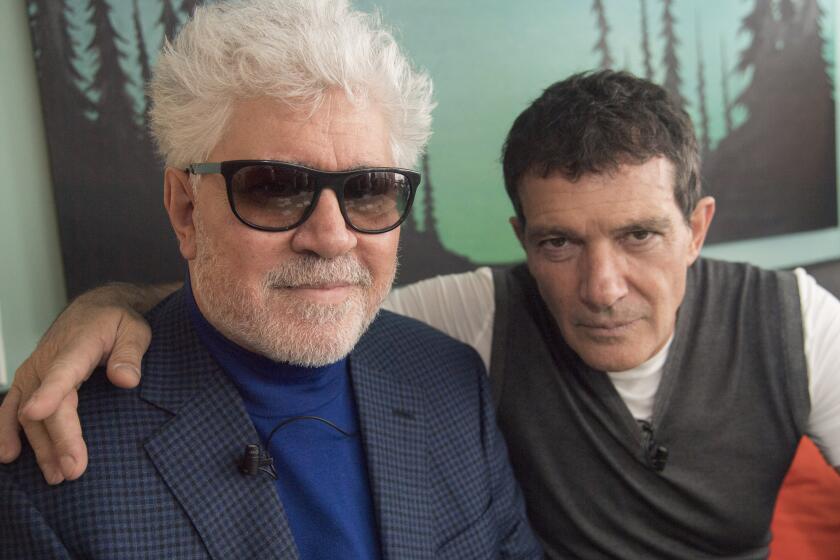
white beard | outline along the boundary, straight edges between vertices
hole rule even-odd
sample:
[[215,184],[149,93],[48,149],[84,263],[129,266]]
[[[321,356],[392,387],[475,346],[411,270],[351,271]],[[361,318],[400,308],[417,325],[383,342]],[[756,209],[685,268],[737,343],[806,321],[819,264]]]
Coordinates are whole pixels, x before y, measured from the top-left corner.
[[[194,293],[199,294],[204,305],[201,310],[208,321],[226,337],[241,346],[275,361],[310,367],[323,366],[337,361],[348,355],[375,317],[393,282],[393,273],[384,286],[376,286],[370,271],[351,255],[327,259],[312,255],[297,255],[281,263],[267,274],[259,286],[247,285],[237,277],[235,270],[229,270],[210,238],[196,222],[198,250],[193,265],[192,278]],[[291,288],[297,286],[315,286],[338,282],[352,285],[352,294],[339,304],[320,304],[297,296]]]

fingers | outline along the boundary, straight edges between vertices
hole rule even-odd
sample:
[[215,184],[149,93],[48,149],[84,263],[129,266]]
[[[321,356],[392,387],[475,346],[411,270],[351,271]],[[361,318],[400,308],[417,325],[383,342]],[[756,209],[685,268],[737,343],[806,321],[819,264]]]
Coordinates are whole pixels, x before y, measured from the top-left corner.
[[44,424],[52,446],[51,452],[57,460],[57,465],[64,480],[73,480],[79,477],[86,469],[88,460],[87,449],[82,437],[82,430],[77,412],[78,400],[77,393],[73,392],[64,399],[56,413],[44,420]]
[[44,423],[22,419],[21,421],[29,443],[35,454],[37,462],[48,484],[58,484],[64,480],[60,467],[49,436]]
[[18,422],[21,424],[47,481],[52,484],[79,477],[87,465],[88,457],[76,411],[78,400],[77,387],[86,380],[97,366],[107,364],[108,378],[117,386],[130,388],[138,385],[141,357],[151,340],[150,329],[143,319],[129,307],[131,300],[117,287],[106,287],[79,297],[56,319],[33,353],[16,372],[12,390],[0,410],[0,460],[11,461],[20,454],[21,444]]
[[[20,377],[25,380],[37,380],[40,373],[40,385],[31,394],[21,410],[21,418],[34,421],[43,420],[57,411],[64,399],[71,393],[75,394],[77,387],[88,378],[90,374],[100,361],[102,353],[102,343],[95,339],[81,338],[54,353],[54,358],[46,368],[31,374],[27,373],[29,368],[37,368],[34,364],[27,362],[16,375],[16,379]],[[24,388],[23,393],[24,400],[28,395]]]
[[44,421],[33,421],[22,418],[22,425],[37,462],[47,483],[53,485],[78,478],[86,469],[88,460],[87,449],[82,438],[82,433],[76,409],[78,402],[77,394],[73,391],[61,403],[56,412]]
[[18,420],[17,413],[21,398],[21,391],[17,386],[13,385],[9,390],[0,408],[0,462],[4,463],[8,463],[16,459],[20,452],[21,447],[21,443],[19,435],[20,426]]
[[151,331],[147,323],[142,318],[127,315],[120,323],[118,329],[114,345],[107,363],[107,376],[114,385],[124,388],[133,388],[139,383],[142,357],[146,351],[151,341]]

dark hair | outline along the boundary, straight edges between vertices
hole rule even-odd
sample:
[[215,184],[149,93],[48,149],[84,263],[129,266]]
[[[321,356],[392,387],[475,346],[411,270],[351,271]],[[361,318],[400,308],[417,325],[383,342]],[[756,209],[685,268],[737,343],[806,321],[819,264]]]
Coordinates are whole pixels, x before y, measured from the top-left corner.
[[518,218],[525,223],[518,188],[522,177],[532,173],[545,177],[557,171],[573,182],[585,174],[611,172],[623,164],[642,164],[654,156],[666,156],[675,166],[674,198],[687,221],[700,197],[700,156],[690,117],[662,87],[626,72],[605,70],[577,74],[554,84],[517,117],[509,133],[502,151],[505,186]]

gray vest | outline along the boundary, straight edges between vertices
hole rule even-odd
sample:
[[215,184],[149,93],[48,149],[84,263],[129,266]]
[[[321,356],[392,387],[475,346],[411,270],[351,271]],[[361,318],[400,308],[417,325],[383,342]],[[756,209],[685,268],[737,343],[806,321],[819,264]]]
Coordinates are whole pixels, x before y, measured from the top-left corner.
[[679,310],[674,337],[657,393],[650,427],[637,424],[606,374],[588,367],[564,342],[525,265],[494,271],[496,306],[491,371],[499,424],[508,444],[511,461],[526,500],[529,517],[550,558],[696,559],[705,558],[756,559],[768,556],[769,527],[778,490],[806,425],[810,409],[798,287],[793,273],[768,271],[745,265],[699,259],[689,270],[685,300]]

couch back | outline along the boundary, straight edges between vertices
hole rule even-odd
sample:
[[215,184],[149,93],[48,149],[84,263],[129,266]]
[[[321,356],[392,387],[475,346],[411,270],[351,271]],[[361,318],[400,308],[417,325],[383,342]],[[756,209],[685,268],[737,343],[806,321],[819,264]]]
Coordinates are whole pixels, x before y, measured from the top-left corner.
[[840,260],[833,260],[804,266],[808,273],[816,279],[818,283],[830,292],[836,297],[840,298]]

